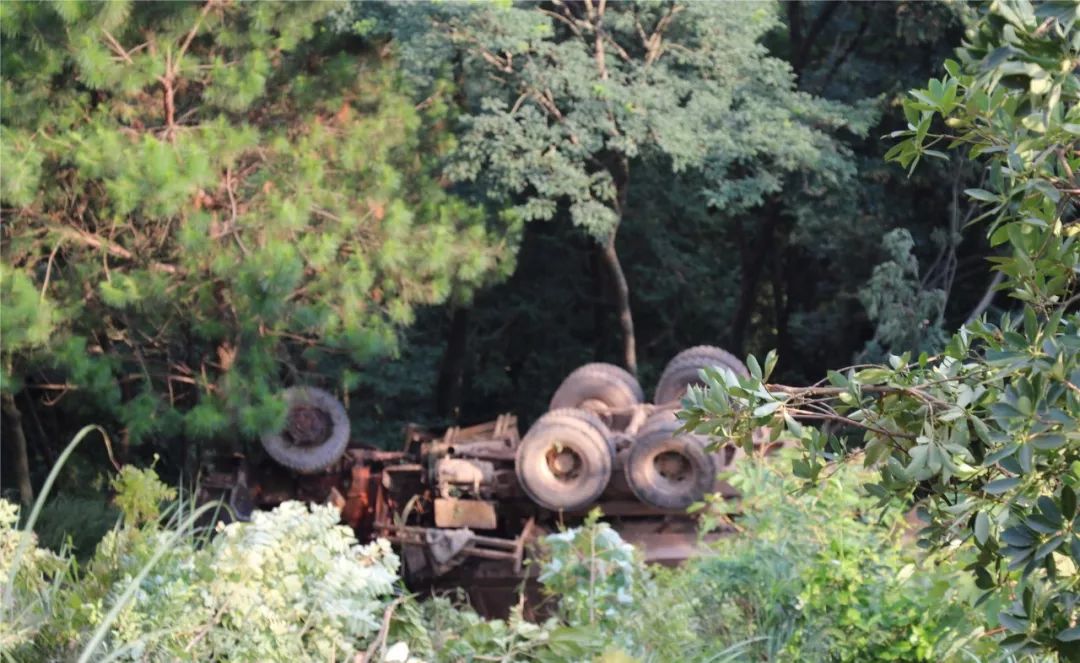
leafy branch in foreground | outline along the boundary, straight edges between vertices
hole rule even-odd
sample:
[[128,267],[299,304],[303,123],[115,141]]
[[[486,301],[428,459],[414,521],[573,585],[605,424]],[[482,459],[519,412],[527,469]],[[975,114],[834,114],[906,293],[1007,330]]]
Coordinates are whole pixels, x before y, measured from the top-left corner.
[[[1076,312],[1079,256],[1077,210],[1080,131],[1080,82],[1075,73],[1080,57],[1079,6],[994,1],[969,32],[958,61],[946,61],[946,75],[903,102],[909,125],[887,157],[913,169],[922,156],[943,157],[937,147],[965,148],[971,158],[986,162],[986,189],[968,189],[968,197],[988,205],[989,237],[1004,253],[991,259],[1003,276],[1001,288],[1023,307],[994,324],[975,320],[954,335],[940,355],[890,356],[888,365],[865,365],[829,373],[826,380],[806,388],[768,384],[777,357],[770,353],[763,368],[750,357],[750,378],[707,370],[707,387],[690,392],[683,415],[691,429],[748,442],[754,429],[767,425],[775,438],[797,439],[805,453],[794,464],[795,473],[810,482],[821,478],[833,456],[847,452],[838,432],[860,430],[866,465],[878,468],[877,482],[867,488],[884,503],[895,497],[918,501],[925,522],[921,542],[930,549],[959,548],[972,554],[970,567],[984,600],[1001,603],[996,622],[1006,634],[1001,645],[1012,654],[1055,653],[1067,660],[1080,660],[1080,572],[1080,520],[1077,516],[1077,493],[1080,485],[1080,316]],[[826,422],[820,430],[803,422]]]

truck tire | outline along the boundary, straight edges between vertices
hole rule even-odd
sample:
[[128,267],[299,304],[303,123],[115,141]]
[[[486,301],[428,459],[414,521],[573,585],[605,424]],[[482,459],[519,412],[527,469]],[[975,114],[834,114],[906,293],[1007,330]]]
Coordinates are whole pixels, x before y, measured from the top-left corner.
[[617,365],[603,363],[590,363],[577,368],[566,377],[554,394],[549,405],[549,410],[576,408],[602,412],[630,407],[644,402],[644,394],[642,388],[632,374]]
[[665,367],[655,391],[654,401],[657,405],[681,399],[684,395],[688,386],[702,384],[698,373],[700,369],[713,366],[726,367],[738,375],[746,377],[749,373],[744,364],[733,355],[718,347],[703,345],[690,348],[679,353]]
[[611,477],[614,453],[612,438],[606,426],[593,414],[582,410],[558,409],[547,413],[537,420],[519,444],[516,456],[515,471],[522,489],[536,504],[553,511],[578,511],[593,504],[606,487]]
[[534,428],[546,426],[553,422],[577,427],[589,435],[597,431],[602,435],[613,457],[617,451],[616,444],[617,440],[615,435],[601,417],[595,413],[579,408],[565,408],[547,412],[536,421],[530,431]]
[[684,510],[692,504],[703,499],[706,494],[714,491],[719,467],[716,456],[706,451],[707,441],[700,436],[686,433],[675,434],[682,424],[669,412],[660,412],[644,425],[625,459],[624,472],[628,485],[636,497],[645,504],[668,510]]
[[288,409],[286,426],[283,430],[262,434],[261,439],[264,450],[280,465],[301,473],[315,473],[328,467],[341,458],[347,447],[350,435],[350,423],[344,407],[340,401],[327,391],[315,387],[299,386],[286,389],[282,394]]

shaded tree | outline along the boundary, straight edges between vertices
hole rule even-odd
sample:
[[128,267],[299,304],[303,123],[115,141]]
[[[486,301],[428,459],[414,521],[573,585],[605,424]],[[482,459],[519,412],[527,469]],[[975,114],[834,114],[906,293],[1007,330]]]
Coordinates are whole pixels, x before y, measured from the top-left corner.
[[357,385],[365,363],[396,352],[397,332],[414,321],[416,306],[442,302],[453,292],[466,292],[511,267],[514,240],[479,209],[447,194],[429,165],[451,146],[441,122],[446,104],[415,105],[401,90],[390,63],[355,41],[322,30],[330,3],[228,3],[211,0],[203,3],[7,3],[0,10],[4,62],[0,147],[2,154],[4,340],[2,373],[5,410],[24,394],[45,392],[81,416],[111,417],[131,444],[147,438],[201,440],[249,436],[279,423],[283,410],[275,394],[283,383],[322,383],[344,394]]
[[782,187],[783,173],[816,170],[836,179],[849,175],[845,152],[830,136],[842,128],[865,131],[867,114],[795,91],[792,70],[767,52],[760,39],[776,26],[775,6],[747,4],[720,6],[704,3],[559,3],[415,9],[429,20],[427,31],[417,29],[416,13],[406,13],[409,29],[396,32],[406,62],[430,62],[414,54],[442,48],[455,53],[468,104],[461,141],[448,172],[458,181],[474,183],[488,199],[511,202],[505,213],[517,221],[565,219],[595,239],[623,340],[622,361],[633,371],[638,365],[630,286],[615,246],[622,224],[639,221],[627,205],[636,177],[696,177],[706,189],[696,202],[706,207],[746,209]]
[[[950,4],[902,3],[841,3],[822,26],[796,81],[800,89],[860,109],[859,122],[878,117],[870,132],[822,131],[835,145],[819,151],[820,161],[794,170],[772,167],[771,155],[752,156],[749,166],[674,169],[665,158],[633,159],[624,218],[618,230],[618,255],[629,285],[641,381],[649,385],[672,355],[691,344],[714,343],[758,351],[775,344],[786,349],[777,372],[794,380],[849,361],[876,332],[860,297],[877,264],[890,258],[881,248],[883,235],[898,226],[910,230],[921,276],[930,290],[942,287],[935,264],[941,244],[933,238],[951,225],[950,190],[940,186],[944,177],[963,190],[970,168],[958,179],[952,166],[919,171],[910,179],[881,163],[888,146],[880,137],[904,121],[896,96],[929,75],[961,37],[960,20]],[[623,361],[624,353],[611,300],[610,278],[594,238],[573,225],[566,200],[556,205],[552,223],[528,224],[514,277],[452,308],[428,309],[407,335],[403,367],[380,363],[362,402],[386,392],[385,406],[363,418],[373,433],[409,419],[435,417],[438,411],[472,420],[511,410],[526,419],[542,411],[551,392],[571,368],[588,361]],[[490,67],[463,45],[455,47],[437,27],[476,19],[477,7],[464,4],[352,4],[342,25],[390,43],[420,104],[437,97],[453,104],[466,119],[481,113],[480,101],[494,95],[510,106],[516,99],[488,76]],[[976,233],[967,233],[962,244],[951,244],[945,256],[955,255],[957,267],[946,309],[946,323],[966,317],[986,286],[983,245]],[[792,59],[786,5],[754,4],[773,25],[758,40],[779,68]],[[529,193],[490,195],[490,182],[482,177],[455,185],[454,191],[498,209],[527,201]],[[432,397],[418,384],[387,386],[391,375],[412,375],[431,384],[456,385],[453,393],[437,390],[442,409],[431,407]],[[809,26],[831,3],[805,2],[802,19]],[[564,23],[549,16],[557,40],[568,39]],[[759,136],[734,132],[732,141],[762,141]],[[775,151],[809,155],[779,141]],[[784,93],[760,92],[780,104]],[[432,361],[444,368],[435,377],[429,368]],[[740,126],[778,128],[764,121]]]

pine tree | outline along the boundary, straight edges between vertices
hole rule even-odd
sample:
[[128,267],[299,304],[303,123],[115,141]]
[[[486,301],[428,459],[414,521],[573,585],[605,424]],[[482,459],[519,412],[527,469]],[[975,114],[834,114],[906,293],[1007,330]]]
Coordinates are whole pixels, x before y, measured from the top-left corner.
[[354,386],[364,362],[395,352],[398,331],[413,321],[417,306],[441,302],[452,292],[465,293],[512,267],[513,232],[445,191],[430,164],[453,145],[441,126],[447,106],[437,102],[416,109],[382,55],[324,28],[331,3],[232,3],[210,0],[200,3],[4,3],[0,8],[3,66],[0,146],[4,168],[2,180],[3,391],[6,403],[23,389],[49,393],[91,417],[112,417],[128,442],[175,436],[206,440],[235,432],[250,436],[280,423],[284,411],[275,394],[283,383],[320,383],[343,392]]

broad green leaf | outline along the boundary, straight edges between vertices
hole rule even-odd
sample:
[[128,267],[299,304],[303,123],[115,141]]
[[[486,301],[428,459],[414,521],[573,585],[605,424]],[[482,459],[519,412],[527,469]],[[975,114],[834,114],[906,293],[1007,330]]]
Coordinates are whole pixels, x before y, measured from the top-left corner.
[[999,196],[983,189],[975,188],[965,189],[964,193],[970,197],[983,202],[998,202],[1001,200]]
[[986,493],[994,495],[1002,494],[1014,488],[1020,484],[1021,479],[1018,477],[1010,477],[989,482],[982,488]]
[[989,518],[985,512],[980,511],[976,515],[974,526],[974,535],[979,544],[985,544],[989,535]]

